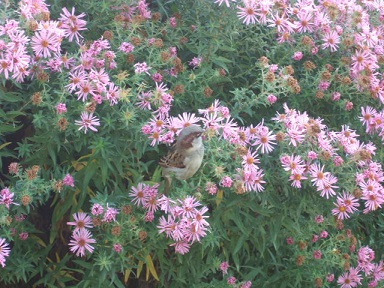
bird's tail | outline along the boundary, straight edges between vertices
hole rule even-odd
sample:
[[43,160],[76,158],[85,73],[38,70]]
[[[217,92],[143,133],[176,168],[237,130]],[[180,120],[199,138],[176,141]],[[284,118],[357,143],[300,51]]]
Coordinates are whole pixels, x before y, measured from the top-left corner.
[[170,190],[172,179],[172,177],[170,176],[164,176],[165,182],[164,195],[167,196],[168,196]]

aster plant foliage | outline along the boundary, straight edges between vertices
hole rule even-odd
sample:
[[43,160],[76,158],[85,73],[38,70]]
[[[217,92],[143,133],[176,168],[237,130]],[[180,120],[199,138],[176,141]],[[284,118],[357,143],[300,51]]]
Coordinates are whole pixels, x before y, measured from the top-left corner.
[[[384,175],[382,167],[383,120],[384,6],[382,1],[187,0],[169,1],[78,1],[8,0],[0,5],[0,152],[2,167],[0,194],[0,285],[59,287],[288,287],[380,287],[384,284],[383,233]],[[187,181],[173,180],[170,194],[164,195],[164,184],[158,162],[174,142],[181,130],[193,123],[204,128],[205,156],[199,171]]]

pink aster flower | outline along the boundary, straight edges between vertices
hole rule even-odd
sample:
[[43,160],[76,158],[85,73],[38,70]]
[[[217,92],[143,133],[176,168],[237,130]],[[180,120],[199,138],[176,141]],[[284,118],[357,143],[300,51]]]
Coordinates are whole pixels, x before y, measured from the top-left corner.
[[344,164],[344,160],[341,158],[343,157],[337,156],[333,159],[333,163],[336,164],[334,165],[338,167]]
[[294,243],[294,239],[292,237],[288,237],[286,240],[287,244],[289,245],[293,245]]
[[211,195],[215,195],[217,193],[218,189],[216,184],[212,182],[208,182],[206,185],[205,190]]
[[176,28],[177,26],[177,19],[174,17],[170,17],[169,19],[169,23],[172,28]]
[[375,253],[374,250],[373,250],[367,246],[363,246],[365,247],[361,247],[358,252],[358,268],[364,271],[367,275],[371,274],[371,272],[374,268],[374,264],[371,262],[373,261],[375,257]]
[[81,256],[81,257],[85,256],[86,250],[91,253],[93,253],[94,248],[91,244],[96,243],[96,240],[92,238],[92,235],[90,231],[86,229],[78,229],[80,230],[75,230],[69,243],[71,253],[76,253],[76,256]]
[[327,81],[321,81],[319,84],[318,88],[320,88],[318,89],[324,91],[328,89],[331,83]]
[[300,33],[305,33],[307,32],[312,33],[315,28],[315,26],[313,20],[313,14],[309,11],[305,9],[301,9],[297,15],[298,19],[297,23],[296,21],[297,31]]
[[242,164],[244,169],[247,170],[251,171],[255,171],[259,169],[257,165],[258,164],[260,163],[259,159],[257,157],[257,152],[255,151],[248,150],[246,155],[245,155],[241,158],[243,158]]
[[333,52],[337,51],[338,47],[338,45],[340,42],[340,37],[336,31],[332,30],[330,31],[325,33],[322,40],[325,42],[322,45],[322,49],[325,49],[330,48],[331,52]]
[[146,64],[148,63],[144,62],[141,62],[143,63],[138,63],[134,64],[135,72],[136,74],[140,74],[145,73],[149,75],[151,74],[147,71],[152,68]]
[[319,215],[315,216],[315,222],[319,224],[323,222],[324,222],[324,217],[322,215]]
[[180,129],[179,131],[180,133],[181,129],[191,125],[194,124],[198,123],[200,120],[194,113],[183,112],[180,116],[180,114],[176,117],[171,117],[169,121],[169,125],[171,129]]
[[202,62],[202,57],[194,57],[189,63],[190,66],[194,69],[200,66]]
[[11,204],[18,205],[17,203],[13,202],[14,193],[11,192],[9,188],[5,187],[7,188],[3,188],[0,192],[0,204],[4,204],[5,205],[7,209],[9,209]]
[[350,217],[349,213],[354,213],[359,205],[358,201],[355,197],[348,193],[343,192],[343,195],[337,197],[337,202],[333,204],[337,207],[332,210],[332,214],[336,216],[341,220],[346,219]]
[[296,27],[294,23],[290,22],[288,18],[286,18],[284,14],[280,16],[278,12],[274,14],[271,14],[271,17],[266,21],[270,24],[266,25],[269,27],[276,27],[278,32],[282,34],[283,35],[288,32],[288,36],[290,33],[293,33]]
[[366,210],[365,208],[363,212],[366,213],[377,210],[377,209],[382,207],[382,205],[384,202],[384,197],[382,194],[374,192],[367,192],[366,194],[365,192],[361,198],[361,199],[365,200],[365,204]]
[[56,107],[57,114],[59,114],[59,115],[64,113],[67,112],[66,104],[64,103],[59,103]]
[[183,217],[192,218],[195,216],[196,211],[196,207],[201,206],[200,202],[194,197],[192,196],[188,196],[183,200],[177,200],[180,202],[182,210],[180,210],[181,214]]
[[289,136],[290,140],[289,144],[294,146],[295,147],[299,144],[304,142],[306,131],[304,130],[302,126],[296,123],[292,123],[292,124],[287,130],[287,135]]
[[122,245],[118,243],[117,243],[113,245],[113,249],[118,253],[121,253],[122,251]]
[[74,220],[73,222],[67,222],[67,225],[70,225],[75,226],[75,231],[93,227],[93,223],[91,217],[86,213],[82,212],[78,212],[73,214]]
[[314,258],[317,259],[321,259],[322,257],[322,252],[319,250],[315,250],[313,253]]
[[233,276],[229,277],[227,280],[227,284],[234,286],[236,285],[236,283],[237,279]]
[[180,254],[183,255],[189,252],[190,248],[191,245],[187,242],[185,241],[179,241],[170,245],[175,247],[175,252]]
[[66,7],[62,8],[63,13],[60,14],[61,17],[59,19],[61,22],[61,27],[64,31],[65,35],[68,39],[71,43],[72,42],[74,37],[75,37],[77,42],[81,41],[80,40],[79,37],[83,38],[82,37],[79,32],[79,31],[86,30],[86,21],[82,19],[81,18],[85,17],[85,13],[81,13],[80,15],[75,15],[75,9],[76,8],[72,7],[72,11],[70,13]]
[[116,217],[119,213],[119,212],[116,208],[110,207],[109,207],[107,203],[107,208],[105,212],[104,216],[102,220],[104,222],[109,222],[107,223],[114,221],[112,222],[116,221]]
[[255,136],[255,140],[253,144],[251,145],[256,146],[256,151],[259,151],[263,154],[268,154],[274,150],[274,145],[276,145],[276,135],[274,135],[272,131],[269,131],[268,127],[264,126],[260,126]]
[[10,243],[6,243],[4,238],[1,238],[0,236],[0,263],[4,269],[5,265],[6,259],[9,255],[11,250],[10,251],[9,244]]
[[103,206],[97,203],[96,203],[92,205],[91,211],[92,215],[96,216],[100,215],[104,213],[104,209]]
[[370,129],[368,129],[370,124],[373,122],[377,114],[377,110],[369,106],[365,107],[361,107],[361,115],[363,116],[359,116],[359,120],[363,123],[363,125],[367,126],[367,133],[369,133]]
[[351,288],[356,287],[359,285],[361,285],[361,276],[360,276],[358,271],[354,268],[350,268],[349,272],[346,272],[338,278],[337,282],[340,286],[340,288]]
[[80,83],[79,84],[79,90],[74,93],[78,96],[77,100],[81,100],[80,99],[84,102],[87,100],[88,96],[94,94],[93,90],[94,90],[93,86],[91,82],[92,81],[84,81]]
[[155,72],[157,73],[155,73],[152,75],[152,79],[156,82],[162,82],[163,78],[163,76],[159,73]]
[[357,283],[354,282],[351,278],[349,272],[346,272],[338,278],[337,282],[340,286],[340,288],[348,288],[357,287]]
[[108,85],[108,89],[104,92],[106,92],[106,99],[110,102],[110,106],[116,105],[117,104],[120,97],[120,92],[119,87],[115,86],[115,84],[113,83],[109,83]]
[[298,188],[299,188],[303,187],[301,185],[301,181],[306,179],[308,178],[303,175],[304,174],[298,173],[295,173],[291,174],[289,179],[292,181],[291,186]]
[[185,230],[185,239],[186,239],[191,243],[196,242],[194,241],[200,242],[202,237],[206,236],[207,227],[205,225],[201,225],[201,224],[195,221],[192,221]]
[[313,236],[312,234],[312,243],[314,243],[318,241],[320,237],[318,235],[314,234]]
[[228,262],[225,261],[221,263],[219,267],[221,271],[222,271],[224,275],[229,273],[227,272],[229,271],[227,271],[230,266],[229,266]]
[[132,43],[126,42],[124,42],[120,45],[119,50],[127,54],[133,52],[134,50],[134,45],[130,44]]
[[285,171],[289,171],[293,174],[294,173],[298,174],[302,174],[305,170],[305,166],[304,162],[301,158],[300,155],[290,155],[292,156],[285,155],[280,158],[280,160]]
[[144,206],[145,209],[149,211],[154,213],[158,208],[157,195],[153,195],[155,196],[149,196],[147,202],[146,200],[146,204]]
[[69,175],[71,174],[66,174],[64,178],[63,179],[63,183],[64,185],[73,187],[75,186],[74,184],[74,180],[73,176]]
[[152,222],[154,219],[155,218],[154,213],[153,211],[147,211],[145,215],[144,220],[147,222]]
[[232,186],[233,180],[230,178],[232,177],[226,176],[225,177],[224,176],[220,182],[220,185],[224,187],[228,187],[228,188]]
[[226,6],[229,7],[230,7],[230,3],[232,3],[229,1],[236,2],[236,0],[215,0],[214,4],[215,3],[217,3],[220,7],[224,2]]
[[34,36],[32,37],[31,42],[32,48],[37,56],[42,57],[47,57],[45,58],[51,57],[51,53],[52,53],[56,54],[60,52],[60,42],[57,36],[54,31],[48,30],[42,30],[40,31],[36,31]]
[[334,280],[334,274],[327,274],[326,278],[327,282],[333,282]]
[[274,104],[277,100],[277,97],[275,95],[271,94],[267,96],[267,100],[270,104]]
[[339,101],[341,97],[341,93],[339,92],[333,92],[332,95],[332,100],[335,101]]
[[256,2],[252,1],[244,1],[244,7],[239,7],[241,6],[236,7],[240,10],[237,13],[238,16],[241,21],[243,18],[243,23],[247,25],[252,24],[256,24],[254,23],[258,22],[257,17],[257,11]]
[[25,0],[19,2],[20,10],[21,15],[27,19],[32,19],[37,15],[43,12],[49,12],[47,5],[44,0],[40,0],[26,1]]
[[22,232],[20,233],[19,234],[19,239],[24,241],[28,239],[29,235],[28,232]]
[[353,54],[351,58],[352,60],[351,66],[352,72],[352,74],[355,75],[366,68],[367,67],[375,66],[376,62],[376,58],[373,53],[369,50],[363,49],[365,50],[357,50],[354,55]]
[[0,73],[3,73],[6,80],[7,79],[9,78],[9,75],[12,71],[12,63],[9,59],[3,58],[1,59],[0,60]]
[[333,190],[339,187],[333,184],[336,184],[338,180],[334,175],[330,174],[325,174],[324,183],[323,187],[319,187],[318,186],[317,191],[320,191],[320,196],[329,199],[329,197],[336,195],[336,192]]
[[70,92],[72,92],[78,89],[80,89],[82,83],[87,82],[87,74],[83,71],[78,71],[74,72],[70,72],[69,75],[70,80],[70,84],[69,84],[65,86],[68,90]]
[[86,134],[88,130],[89,129],[96,132],[99,131],[93,126],[100,126],[100,122],[98,118],[95,116],[93,116],[93,113],[89,113],[85,111],[81,113],[81,120],[75,120],[75,124],[79,126],[80,126],[78,130],[84,129],[84,133]]
[[297,51],[297,53],[296,51],[292,57],[294,60],[298,61],[302,59],[303,57],[303,53],[301,51]]
[[324,164],[321,168],[320,164],[316,163],[317,164],[313,164],[310,166],[310,170],[311,182],[313,182],[313,184],[321,189],[326,185],[326,175],[327,175],[331,174],[328,172],[324,172]]

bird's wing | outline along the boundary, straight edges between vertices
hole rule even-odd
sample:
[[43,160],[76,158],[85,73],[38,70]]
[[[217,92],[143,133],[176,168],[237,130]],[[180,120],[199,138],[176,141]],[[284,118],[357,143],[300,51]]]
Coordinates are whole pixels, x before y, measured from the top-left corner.
[[170,151],[166,156],[160,159],[159,164],[161,167],[168,168],[172,167],[177,168],[185,168],[184,161],[184,157],[179,153],[175,151]]

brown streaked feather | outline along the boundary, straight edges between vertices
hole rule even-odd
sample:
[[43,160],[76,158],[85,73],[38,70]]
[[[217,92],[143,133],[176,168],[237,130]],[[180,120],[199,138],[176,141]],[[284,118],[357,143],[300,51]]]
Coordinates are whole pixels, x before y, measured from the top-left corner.
[[172,167],[181,168],[185,168],[185,166],[183,162],[184,158],[183,156],[175,151],[170,151],[166,156],[160,159],[159,164],[162,167],[167,168]]

